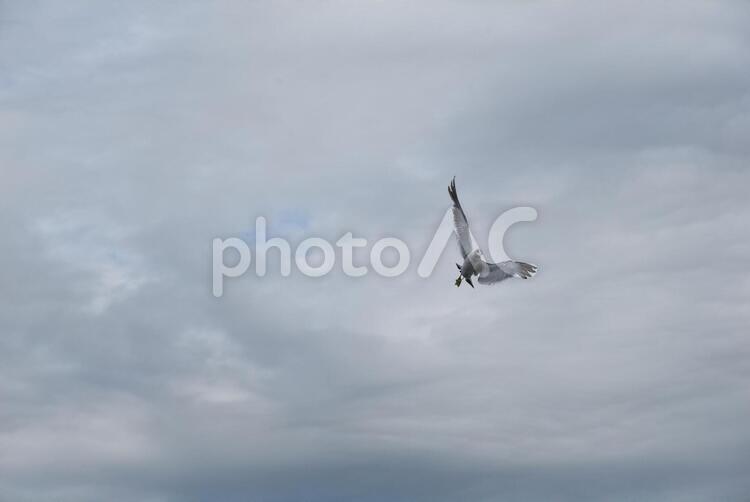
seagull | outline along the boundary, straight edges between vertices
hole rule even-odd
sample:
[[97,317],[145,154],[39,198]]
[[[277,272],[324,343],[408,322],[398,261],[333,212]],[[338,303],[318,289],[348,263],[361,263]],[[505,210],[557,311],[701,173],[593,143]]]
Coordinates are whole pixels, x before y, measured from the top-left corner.
[[535,275],[537,271],[537,266],[523,262],[511,261],[506,261],[498,263],[491,263],[487,261],[471,232],[468,221],[460,203],[457,195],[454,177],[449,186],[448,191],[453,204],[451,208],[455,232],[464,264],[456,264],[460,272],[455,282],[455,287],[460,287],[463,279],[473,288],[472,276],[477,275],[479,283],[488,285],[496,283],[512,277],[527,279]]

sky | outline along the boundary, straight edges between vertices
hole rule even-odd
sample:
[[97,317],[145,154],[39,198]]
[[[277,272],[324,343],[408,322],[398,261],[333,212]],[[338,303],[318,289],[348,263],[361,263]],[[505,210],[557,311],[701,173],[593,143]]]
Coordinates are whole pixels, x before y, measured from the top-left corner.
[[[740,1],[379,1],[125,2],[0,0],[0,441],[0,500],[27,501],[600,501],[746,501],[750,490],[750,275],[750,165],[750,5]],[[252,236],[257,216],[268,219],[268,233],[297,243],[312,235],[334,242],[348,231],[369,241],[359,264],[377,239],[400,237],[411,249],[411,267],[400,277],[346,277],[339,264],[325,277],[281,276],[272,256],[268,275],[227,279],[222,298],[211,294],[211,239]],[[462,203],[481,246],[495,217],[516,205],[536,208],[538,220],[513,226],[505,238],[509,255],[540,265],[536,278],[474,289],[454,286],[458,253],[451,243],[430,278],[420,278],[415,268],[450,203],[446,187],[455,174]]]

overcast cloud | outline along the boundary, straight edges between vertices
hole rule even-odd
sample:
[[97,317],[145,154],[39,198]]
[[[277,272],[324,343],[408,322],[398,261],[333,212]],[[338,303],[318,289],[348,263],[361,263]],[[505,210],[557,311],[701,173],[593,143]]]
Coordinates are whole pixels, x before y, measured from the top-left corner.
[[[474,2],[443,1],[57,2],[2,0],[0,9],[0,499],[11,501],[355,500],[684,501],[746,501],[750,493],[750,225],[750,5],[742,1]],[[347,278],[339,271],[321,279],[271,274],[227,280],[223,298],[211,295],[211,238],[252,235],[256,215],[269,218],[269,234],[298,241],[313,234],[334,241],[349,230],[371,242],[389,234],[409,242],[413,266],[400,278]],[[540,212],[538,222],[516,225],[507,236],[508,253],[541,266],[536,278],[474,289],[454,287],[456,251],[451,245],[428,280],[417,277],[416,265],[449,203],[446,187],[452,175],[481,244],[494,218],[511,207],[530,204]]]

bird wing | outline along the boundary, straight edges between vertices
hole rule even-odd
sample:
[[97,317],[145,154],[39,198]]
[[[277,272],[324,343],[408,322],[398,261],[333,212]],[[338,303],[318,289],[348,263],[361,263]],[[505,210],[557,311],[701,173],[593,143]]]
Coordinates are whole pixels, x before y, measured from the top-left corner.
[[454,177],[448,188],[449,194],[453,203],[452,210],[454,229],[458,242],[462,256],[464,259],[473,251],[480,248],[471,232],[468,221],[459,201],[456,190]]
[[487,263],[486,273],[479,275],[478,282],[482,284],[493,284],[502,281],[511,277],[515,277],[523,279],[527,279],[534,276],[538,270],[537,266],[523,262],[509,261],[498,263]]

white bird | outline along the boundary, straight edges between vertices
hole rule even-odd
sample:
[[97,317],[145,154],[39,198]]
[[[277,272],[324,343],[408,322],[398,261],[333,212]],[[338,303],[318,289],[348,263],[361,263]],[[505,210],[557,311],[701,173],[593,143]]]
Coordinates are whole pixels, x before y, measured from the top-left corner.
[[487,261],[471,232],[468,221],[457,196],[454,177],[449,186],[448,191],[453,203],[452,212],[455,232],[463,259],[463,265],[457,264],[460,274],[454,284],[459,287],[463,278],[473,288],[472,276],[477,275],[479,284],[493,284],[512,277],[527,279],[535,275],[538,269],[536,265],[514,261],[506,261],[499,263],[491,263]]

